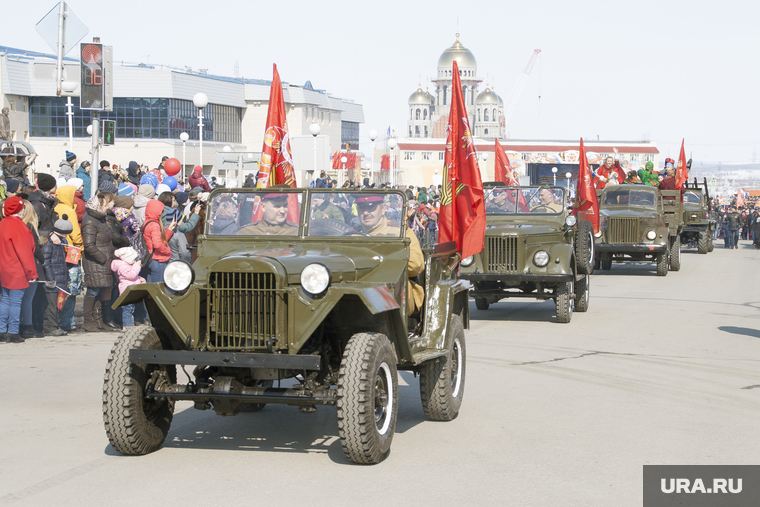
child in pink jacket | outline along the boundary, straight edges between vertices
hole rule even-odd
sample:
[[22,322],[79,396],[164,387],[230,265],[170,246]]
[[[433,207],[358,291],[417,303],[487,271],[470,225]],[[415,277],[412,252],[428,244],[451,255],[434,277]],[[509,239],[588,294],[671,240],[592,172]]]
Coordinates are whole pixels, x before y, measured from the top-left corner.
[[[115,258],[111,264],[111,270],[117,274],[119,278],[119,294],[123,293],[128,286],[137,284],[146,283],[145,279],[139,276],[142,266],[137,258],[138,254],[132,247],[123,247],[115,251]],[[135,304],[131,304],[122,306],[122,316],[123,330],[134,325],[134,315]]]

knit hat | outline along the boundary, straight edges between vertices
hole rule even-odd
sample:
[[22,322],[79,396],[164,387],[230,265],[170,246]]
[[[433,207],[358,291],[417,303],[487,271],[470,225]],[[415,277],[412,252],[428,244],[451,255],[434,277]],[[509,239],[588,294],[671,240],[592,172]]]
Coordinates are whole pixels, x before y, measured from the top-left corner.
[[155,191],[154,187],[149,184],[141,184],[138,191],[138,194],[148,199],[152,199],[155,195]]
[[106,160],[102,160],[101,162],[100,160],[99,166],[102,168],[106,167],[110,167],[111,164]]
[[9,193],[16,193],[20,185],[20,183],[17,179],[10,178],[6,180],[5,179],[6,187]]
[[173,209],[174,208],[165,207],[163,213],[162,219],[165,226],[170,225],[173,220],[176,219],[178,220],[180,216],[179,210]]
[[76,159],[76,154],[72,152],[68,151],[66,151],[66,160],[69,161]]
[[175,195],[176,200],[179,205],[184,205],[187,201],[189,197],[187,193],[183,192],[177,192]]
[[99,186],[98,190],[102,192],[106,192],[114,194],[118,194],[118,189],[114,183],[108,180],[103,180],[99,185]]
[[52,176],[48,174],[44,173],[37,173],[37,184],[40,190],[44,192],[49,192],[56,187],[56,179]]
[[73,227],[72,223],[68,220],[68,216],[64,213],[59,219],[54,222],[53,229],[54,232],[64,235],[70,235],[73,231]]
[[131,212],[129,208],[122,208],[118,206],[113,207],[113,211],[116,217],[119,222],[123,222],[126,219],[131,215]]
[[101,207],[100,202],[97,196],[92,196],[86,203],[86,208],[90,210],[101,212]]
[[148,173],[143,175],[140,181],[141,185],[144,184],[148,184],[152,186],[154,189],[159,185],[158,179],[156,175],[151,173]]
[[136,193],[135,192],[133,187],[125,183],[121,183],[118,188],[118,195],[129,196],[127,197],[132,196]]
[[136,261],[138,254],[133,247],[123,247],[115,250],[114,255],[120,259],[130,264],[132,264]]
[[68,185],[73,186],[77,189],[78,189],[83,186],[84,183],[82,179],[78,178],[70,178],[67,183]]
[[115,196],[114,201],[114,206],[123,208],[128,209],[134,207],[134,202],[132,198],[128,196],[122,194]]
[[23,210],[23,199],[17,196],[11,196],[5,200],[4,205],[4,213],[6,217],[16,214]]
[[63,186],[68,185],[67,180],[66,178],[60,177],[56,179],[56,187],[60,187]]
[[165,192],[170,192],[171,194],[171,190],[169,186],[164,184],[158,184],[156,188],[156,195],[160,195]]

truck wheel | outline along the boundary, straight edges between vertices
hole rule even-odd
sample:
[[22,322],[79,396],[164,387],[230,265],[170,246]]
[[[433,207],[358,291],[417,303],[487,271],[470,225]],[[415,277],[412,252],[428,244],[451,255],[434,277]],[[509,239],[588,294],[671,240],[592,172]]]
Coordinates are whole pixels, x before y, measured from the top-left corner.
[[706,232],[700,232],[698,239],[698,254],[707,254],[709,251],[709,234]]
[[601,266],[601,260],[600,255],[596,254],[595,253],[594,260],[594,270],[599,270]]
[[486,298],[475,298],[476,308],[479,310],[488,310],[490,306],[490,301]]
[[174,365],[161,365],[133,364],[128,359],[129,349],[161,350],[162,346],[159,338],[154,329],[148,326],[129,327],[125,334],[117,339],[111,351],[106,368],[103,389],[103,416],[106,433],[113,448],[120,453],[130,455],[143,455],[158,450],[163,443],[171,425],[174,409],[174,402],[164,399],[145,398],[146,388],[164,382],[176,383],[176,369]]
[[585,312],[588,310],[589,302],[590,290],[589,286],[590,282],[590,276],[587,274],[576,279],[575,286],[575,291],[574,310],[578,312]]
[[668,273],[668,258],[667,254],[663,253],[658,255],[656,259],[657,265],[657,276],[666,276]]
[[557,318],[557,323],[568,323],[571,321],[573,310],[573,305],[574,301],[571,297],[573,290],[572,282],[565,282],[559,284],[555,290],[556,292],[555,302]]
[[713,251],[714,249],[714,238],[712,234],[712,232],[709,236],[708,253]]
[[601,260],[601,266],[602,270],[610,270],[612,266],[612,256],[608,254],[604,254]]
[[669,260],[670,264],[670,270],[675,271],[679,271],[681,266],[680,238],[679,236],[675,236],[675,237],[671,239]]
[[449,333],[449,343],[446,356],[433,359],[422,364],[420,371],[420,394],[425,415],[429,420],[440,421],[451,421],[457,416],[462,402],[465,384],[466,360],[466,349],[464,331],[461,319],[457,314],[451,317]]
[[578,223],[575,238],[575,256],[577,264],[577,269],[580,274],[592,274],[594,269],[594,246],[593,227],[590,221],[583,220]]
[[337,415],[339,434],[344,452],[350,461],[361,464],[374,464],[382,462],[388,455],[394,434],[397,419],[398,391],[396,360],[391,343],[385,335],[377,333],[358,333],[351,337],[344,352],[340,368],[337,393]]

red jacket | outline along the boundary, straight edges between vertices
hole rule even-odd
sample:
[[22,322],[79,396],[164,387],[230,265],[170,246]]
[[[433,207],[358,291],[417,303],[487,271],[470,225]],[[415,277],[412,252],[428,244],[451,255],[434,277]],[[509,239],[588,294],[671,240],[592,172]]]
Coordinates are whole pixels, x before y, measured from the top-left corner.
[[83,218],[85,213],[85,205],[84,194],[81,192],[75,192],[74,197],[75,212],[76,212],[78,222],[81,228]]
[[621,166],[619,159],[615,159],[613,166],[610,170],[602,163],[596,171],[596,175],[593,179],[593,183],[597,189],[604,189],[609,179],[610,172],[616,172],[618,176],[618,184],[622,183],[625,179],[626,175]]
[[210,192],[211,189],[208,183],[204,177],[201,171],[194,171],[188,179],[191,188],[201,187],[205,192]]
[[0,286],[9,289],[25,289],[29,287],[29,280],[38,278],[34,256],[35,244],[33,235],[19,217],[11,216],[0,221]]
[[169,239],[173,236],[173,231],[169,230],[165,230],[166,242],[164,242],[161,236],[161,230],[160,226],[161,216],[164,208],[164,204],[157,200],[152,199],[148,202],[146,206],[143,236],[148,250],[153,252],[152,260],[160,262],[167,262],[171,257],[171,250],[168,244]]

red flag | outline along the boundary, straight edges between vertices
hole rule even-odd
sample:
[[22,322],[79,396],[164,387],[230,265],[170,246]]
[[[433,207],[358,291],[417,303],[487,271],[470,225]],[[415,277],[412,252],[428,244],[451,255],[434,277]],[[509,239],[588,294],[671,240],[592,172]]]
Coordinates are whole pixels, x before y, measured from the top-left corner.
[[682,139],[682,144],[678,162],[676,170],[675,179],[675,190],[681,190],[683,185],[688,179],[688,171],[686,159],[685,155],[684,144],[685,139]]
[[270,89],[270,93],[265,135],[257,184],[257,188],[265,188],[277,185],[285,185],[291,187],[296,187],[296,182],[291,153],[287,127],[286,114],[280,78],[275,64],[274,63],[273,79]]
[[385,154],[381,156],[381,170],[383,170],[388,171],[390,167],[390,156]]
[[443,193],[441,201],[439,220],[439,242],[454,241],[463,258],[482,252],[484,243],[486,222],[485,207],[481,177],[466,110],[459,75],[458,64],[454,60],[453,68],[452,96],[447,134],[443,181]]
[[495,179],[504,183],[509,186],[520,186],[515,176],[508,157],[497,139],[495,141]]
[[587,219],[592,223],[595,235],[600,232],[600,226],[599,205],[597,196],[592,179],[591,171],[586,154],[582,138],[580,142],[579,167],[579,171],[575,202],[573,212],[579,219]]

